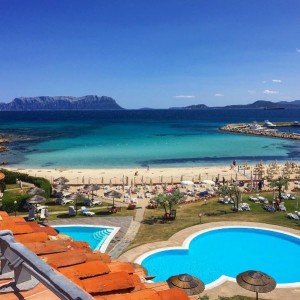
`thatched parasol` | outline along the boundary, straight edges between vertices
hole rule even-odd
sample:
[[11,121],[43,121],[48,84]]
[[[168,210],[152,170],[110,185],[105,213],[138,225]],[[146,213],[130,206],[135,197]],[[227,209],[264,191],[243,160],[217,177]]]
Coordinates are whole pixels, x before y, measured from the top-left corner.
[[100,189],[101,188],[97,185],[89,185],[86,189],[92,193],[92,201],[93,199],[93,191],[96,191]]
[[46,200],[47,199],[43,197],[38,195],[34,195],[34,196],[26,200],[27,203],[33,204],[37,204],[44,203]]
[[53,180],[53,181],[57,183],[65,183],[70,181],[66,178],[64,177],[60,177]]
[[189,296],[199,294],[203,292],[205,288],[205,286],[203,282],[195,277],[187,274],[179,274],[181,275],[177,275],[170,277],[167,281],[167,282],[170,288],[176,288],[174,287],[180,288],[186,292]]
[[77,201],[83,199],[84,197],[81,193],[77,192],[72,194],[71,194],[69,198],[72,200],[75,200],[75,206],[76,216],[77,214]]
[[61,191],[65,190],[70,188],[70,186],[66,184],[59,184],[55,186],[55,189]]
[[32,195],[39,195],[45,193],[45,190],[42,189],[37,187],[34,187],[30,189],[29,190],[27,193],[27,194]]
[[112,191],[109,191],[105,193],[104,194],[105,197],[112,198],[113,200],[113,205],[112,203],[113,208],[115,206],[114,203],[114,198],[121,198],[122,196],[122,194],[114,190],[110,190]]
[[258,299],[258,293],[266,293],[271,291],[275,289],[276,285],[276,281],[271,277],[265,273],[258,271],[249,270],[249,271],[244,272],[239,274],[236,279],[238,284],[245,289],[249,290],[250,291],[256,292],[256,299]]

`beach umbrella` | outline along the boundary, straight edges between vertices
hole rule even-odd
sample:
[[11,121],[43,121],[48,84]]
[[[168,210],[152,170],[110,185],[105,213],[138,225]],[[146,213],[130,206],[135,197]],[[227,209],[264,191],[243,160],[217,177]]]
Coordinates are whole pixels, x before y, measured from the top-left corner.
[[34,204],[38,204],[42,203],[46,201],[46,198],[43,197],[38,195],[34,195],[34,196],[26,200],[27,203]]
[[74,193],[70,195],[70,199],[75,201],[75,206],[76,214],[77,216],[77,201],[83,199],[84,197],[81,193],[77,192],[75,193]]
[[250,291],[256,292],[256,299],[258,299],[258,293],[266,293],[271,291],[275,289],[276,285],[276,281],[270,276],[265,273],[258,271],[250,270],[239,274],[236,279],[238,284],[245,289],[249,290]]
[[182,274],[178,275],[175,275],[166,280],[170,288],[180,288],[184,291],[190,296],[195,295],[197,295],[203,292],[205,288],[205,286],[203,282],[197,278],[188,274]]
[[66,178],[64,177],[60,177],[53,180],[53,181],[57,183],[65,183],[70,181]]
[[89,185],[86,189],[92,193],[92,201],[93,199],[93,191],[99,190],[98,186],[94,185]]
[[59,184],[55,186],[56,189],[60,191],[67,189],[69,189],[70,186],[66,184]]
[[122,194],[114,190],[110,190],[112,191],[105,192],[104,195],[105,197],[112,198],[121,198],[122,196]]
[[37,205],[42,203],[46,202],[46,198],[43,197],[38,195],[34,195],[34,196],[26,200],[27,203],[30,204],[34,205],[35,207],[36,214],[38,212],[37,207]]
[[30,189],[29,190],[27,193],[27,194],[32,195],[39,195],[45,193],[45,190],[42,189],[37,187],[34,187]]

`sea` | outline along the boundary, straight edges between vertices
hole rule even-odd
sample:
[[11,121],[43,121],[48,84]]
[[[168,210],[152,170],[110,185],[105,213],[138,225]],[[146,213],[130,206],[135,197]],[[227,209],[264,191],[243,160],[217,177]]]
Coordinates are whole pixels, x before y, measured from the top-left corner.
[[[0,134],[9,134],[13,141],[8,145],[9,151],[0,153],[0,161],[19,168],[120,168],[143,167],[183,167],[217,165],[228,165],[234,160],[242,164],[246,162],[250,163],[278,161],[300,161],[300,141],[296,141],[221,132],[218,128],[229,123],[250,123],[254,121],[261,122],[268,120],[272,122],[289,121],[300,121],[300,110],[293,110],[289,109],[279,110],[247,109],[212,109],[208,110],[127,110],[105,111],[49,111],[15,112],[0,112]],[[300,133],[300,127],[289,127],[280,129]]]

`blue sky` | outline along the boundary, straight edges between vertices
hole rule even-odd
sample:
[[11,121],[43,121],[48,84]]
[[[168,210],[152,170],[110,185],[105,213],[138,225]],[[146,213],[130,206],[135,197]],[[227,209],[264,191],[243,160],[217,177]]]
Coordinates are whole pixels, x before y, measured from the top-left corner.
[[105,95],[115,98],[120,105],[126,108],[152,107],[161,108],[203,103],[210,106],[253,102],[258,99],[262,99],[275,101],[300,99],[299,83],[300,79],[300,0],[294,0],[161,0],[9,0],[0,0],[0,102],[8,102],[18,96],[61,95],[71,95],[78,96],[90,94]]

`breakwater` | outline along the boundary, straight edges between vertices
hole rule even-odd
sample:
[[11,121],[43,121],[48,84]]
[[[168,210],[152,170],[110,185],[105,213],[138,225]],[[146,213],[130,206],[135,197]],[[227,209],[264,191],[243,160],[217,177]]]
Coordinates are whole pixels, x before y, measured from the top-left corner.
[[[262,129],[253,128],[253,124],[240,123],[238,124],[229,124],[219,128],[222,131],[231,132],[235,133],[251,135],[268,137],[284,139],[293,140],[300,140],[300,134],[291,132],[283,132],[266,127],[260,128]],[[273,122],[274,125],[276,125],[276,128],[285,127],[289,127],[294,128],[295,124],[291,122]],[[257,123],[257,125],[261,126],[265,125],[262,123]]]

